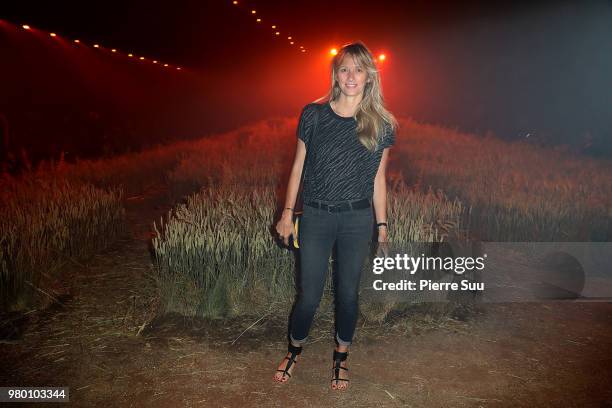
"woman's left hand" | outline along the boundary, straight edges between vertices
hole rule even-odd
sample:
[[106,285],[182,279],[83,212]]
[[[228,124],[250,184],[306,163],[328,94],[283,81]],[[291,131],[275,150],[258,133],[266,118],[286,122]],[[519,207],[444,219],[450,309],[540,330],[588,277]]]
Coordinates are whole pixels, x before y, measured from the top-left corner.
[[388,256],[389,252],[387,237],[387,231],[386,227],[381,227],[379,228],[378,229],[378,246],[376,252],[378,257],[379,256],[384,256],[385,258]]

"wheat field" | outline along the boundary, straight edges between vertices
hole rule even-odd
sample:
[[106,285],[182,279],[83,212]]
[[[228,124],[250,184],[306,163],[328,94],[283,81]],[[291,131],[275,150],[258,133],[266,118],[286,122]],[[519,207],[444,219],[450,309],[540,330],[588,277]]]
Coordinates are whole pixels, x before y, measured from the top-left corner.
[[[155,236],[152,241],[155,276],[164,310],[190,315],[217,317],[257,312],[269,309],[273,304],[291,302],[294,292],[293,280],[294,254],[276,244],[271,231],[284,197],[284,190],[296,142],[296,119],[270,118],[229,132],[102,160],[47,162],[17,178],[5,175],[2,180],[0,235],[0,288],[3,310],[26,310],[53,299],[53,281],[61,278],[60,268],[70,259],[87,258],[109,246],[125,229],[125,199],[144,192],[149,185],[163,183],[176,205],[162,220],[150,220]],[[391,242],[424,242],[443,241],[450,235],[464,235],[489,241],[572,241],[609,240],[612,202],[612,163],[519,142],[511,143],[402,119],[395,147],[391,151],[388,178],[388,212]]]

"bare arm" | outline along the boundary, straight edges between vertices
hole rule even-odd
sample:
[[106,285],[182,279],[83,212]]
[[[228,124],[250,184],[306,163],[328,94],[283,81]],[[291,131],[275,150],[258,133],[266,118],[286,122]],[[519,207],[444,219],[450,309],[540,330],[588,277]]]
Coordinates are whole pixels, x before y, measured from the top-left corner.
[[[376,222],[387,222],[387,194],[386,173],[386,169],[388,160],[389,148],[384,148],[381,160],[374,182],[373,203],[375,211]],[[378,228],[378,242],[386,242],[387,238],[387,229],[384,225]]]
[[288,208],[294,208],[295,206],[297,196],[306,154],[306,150],[304,142],[300,139],[298,139],[295,156],[290,175],[287,188],[284,208],[282,217],[291,219],[293,211],[286,209]]
[[293,208],[295,208],[296,201],[303,168],[306,155],[306,148],[304,142],[300,139],[298,139],[295,156],[290,175],[287,188],[285,203],[281,218],[276,225],[276,230],[280,237],[287,246],[288,244],[288,237],[293,234]]

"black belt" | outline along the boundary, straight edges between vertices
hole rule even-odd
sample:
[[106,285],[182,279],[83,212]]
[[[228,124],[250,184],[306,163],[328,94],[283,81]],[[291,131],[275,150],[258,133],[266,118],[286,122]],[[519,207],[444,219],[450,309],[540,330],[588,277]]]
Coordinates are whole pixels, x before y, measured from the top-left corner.
[[369,199],[365,198],[360,200],[343,202],[335,204],[327,204],[316,201],[311,201],[303,205],[307,205],[316,208],[329,211],[330,212],[339,212],[352,210],[359,209],[369,208],[371,205]]

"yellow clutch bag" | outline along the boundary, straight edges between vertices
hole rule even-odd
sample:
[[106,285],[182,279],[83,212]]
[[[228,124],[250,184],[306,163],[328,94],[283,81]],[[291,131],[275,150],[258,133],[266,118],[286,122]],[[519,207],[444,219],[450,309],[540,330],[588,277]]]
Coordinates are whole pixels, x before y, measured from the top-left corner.
[[299,225],[300,217],[299,215],[295,217],[293,224],[294,228],[293,235],[293,240],[292,238],[294,248],[299,249],[298,235],[299,229]]

